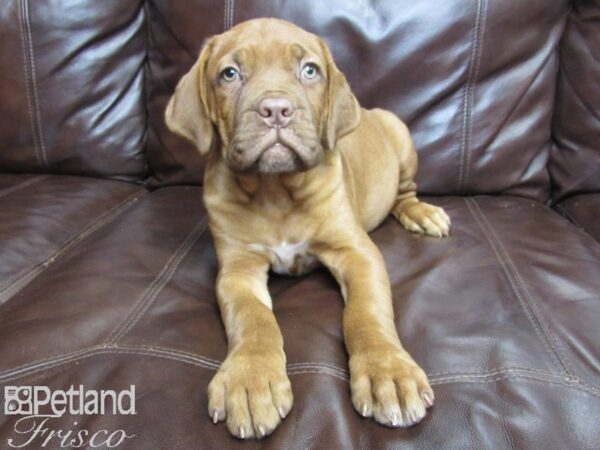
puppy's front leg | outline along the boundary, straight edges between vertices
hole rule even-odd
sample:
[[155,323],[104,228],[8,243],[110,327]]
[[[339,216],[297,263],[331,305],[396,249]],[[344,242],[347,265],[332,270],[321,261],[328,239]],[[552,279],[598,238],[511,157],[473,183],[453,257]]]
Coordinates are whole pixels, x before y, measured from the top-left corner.
[[217,296],[228,339],[228,355],[208,386],[209,414],[215,423],[226,419],[227,428],[233,435],[240,438],[263,437],[271,433],[290,410],[293,402],[291,387],[286,371],[282,336],[271,309],[271,300],[267,288],[268,261],[256,254],[233,254],[220,248],[221,266],[217,282]]
[[426,375],[402,346],[395,327],[390,285],[382,256],[365,232],[356,230],[353,236],[349,236],[333,245],[322,247],[318,253],[320,258],[340,283],[345,301],[343,321],[345,342],[349,354],[350,384],[353,406],[364,417],[374,417],[377,422],[389,426],[410,426],[420,421],[426,415],[426,409],[432,405],[434,397]]

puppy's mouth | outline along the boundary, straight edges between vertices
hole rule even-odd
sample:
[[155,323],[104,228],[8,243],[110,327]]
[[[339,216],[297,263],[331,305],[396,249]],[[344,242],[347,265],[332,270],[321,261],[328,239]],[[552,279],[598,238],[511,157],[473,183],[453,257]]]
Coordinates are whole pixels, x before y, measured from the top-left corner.
[[283,173],[296,171],[301,169],[303,165],[296,151],[279,141],[277,142],[262,152],[256,163],[258,172],[263,173]]
[[229,164],[232,169],[241,172],[255,172],[268,174],[287,173],[307,170],[317,165],[321,158],[321,148],[318,142],[307,143],[289,128],[269,129],[266,133],[252,139],[234,138],[233,148],[228,157]]

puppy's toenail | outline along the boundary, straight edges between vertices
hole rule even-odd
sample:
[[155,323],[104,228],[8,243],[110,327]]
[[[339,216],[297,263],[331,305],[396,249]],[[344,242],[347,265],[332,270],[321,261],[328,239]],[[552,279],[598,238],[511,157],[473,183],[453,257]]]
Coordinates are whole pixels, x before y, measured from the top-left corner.
[[422,398],[427,407],[431,407],[433,404],[434,397],[433,399],[433,394],[429,392],[425,392],[422,394]]

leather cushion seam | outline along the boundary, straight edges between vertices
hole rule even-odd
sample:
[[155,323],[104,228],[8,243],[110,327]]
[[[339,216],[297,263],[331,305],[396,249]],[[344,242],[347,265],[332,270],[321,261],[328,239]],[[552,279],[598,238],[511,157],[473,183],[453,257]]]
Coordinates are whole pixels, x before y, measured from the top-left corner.
[[28,0],[21,0],[19,4],[20,16],[21,38],[23,42],[23,53],[26,77],[26,90],[28,101],[28,106],[37,162],[49,170],[49,163],[48,161],[39,103],[35,64],[35,53],[33,47],[29,8],[29,4]]
[[479,206],[474,200],[476,207],[479,211],[483,219],[487,224],[491,232],[496,239],[502,251],[506,256],[507,263],[511,266],[514,273],[522,289],[526,299],[531,306],[534,316],[539,320],[541,327],[548,339],[551,346],[555,351],[560,362],[569,376],[574,377],[574,370],[569,361],[569,357],[563,350],[563,346],[559,338],[553,330],[549,322],[545,320],[544,315],[534,297],[530,292],[528,284],[524,280],[516,265],[505,248],[502,242],[498,236],[492,224],[488,221],[486,216]]
[[0,191],[0,198],[1,198],[18,191],[37,183],[45,179],[50,177],[50,175],[41,175],[22,182]]
[[225,4],[224,13],[224,32],[227,31],[232,28],[234,20],[234,13],[235,1],[233,0],[224,0]]
[[491,225],[485,218],[482,211],[478,206],[475,200],[470,198],[465,198],[464,200],[471,214],[483,232],[499,263],[505,275],[525,314],[542,343],[548,352],[559,364],[568,375],[571,373],[563,362],[559,354],[552,344],[552,342],[546,333],[539,317],[537,317],[530,298],[526,298],[526,294],[523,288],[522,284],[513,272],[516,269],[513,264],[509,264],[509,256],[506,251],[501,245],[496,235],[492,235],[492,230],[487,230]]
[[28,37],[26,33],[25,16],[26,0],[19,0],[19,23],[20,35],[22,46],[22,53],[24,69],[25,87],[27,102],[28,112],[35,156],[38,164],[41,165],[41,157],[37,140],[38,138],[35,125],[35,117],[33,111],[33,105],[30,82],[30,71],[28,54],[27,54],[29,46],[27,41]]
[[104,344],[116,343],[124,337],[135,325],[143,316],[153,303],[156,298],[175,273],[179,265],[191,249],[207,228],[207,218],[203,217],[197,224],[177,250],[172,254],[158,274],[135,303],[124,321],[112,331],[106,339]]
[[[216,371],[219,366],[202,357],[191,358],[180,352],[167,349],[150,347],[142,348],[134,346],[97,346],[50,359],[43,363],[38,362],[0,373],[0,382],[6,382],[54,368],[66,364],[80,361],[97,355],[114,354],[127,354],[143,356],[153,356],[193,365]],[[506,368],[485,372],[478,372],[456,373],[451,376],[431,377],[430,381],[432,385],[439,385],[455,383],[485,383],[494,382],[506,379],[526,379],[560,385],[579,390],[600,398],[600,389],[586,384],[578,380],[563,377],[549,373],[531,373],[528,369],[514,368]],[[348,383],[349,378],[324,367],[318,367],[318,362],[313,368],[299,367],[295,369],[293,364],[288,365],[288,375],[311,374],[319,374],[328,375]]]
[[103,226],[111,222],[135,203],[148,191],[144,189],[137,191],[115,206],[98,217],[75,235],[67,240],[62,246],[43,261],[32,267],[28,267],[7,280],[0,284],[0,305],[16,294],[51,265],[55,263],[60,257],[83,240],[94,233]]
[[472,126],[472,115],[474,91],[475,83],[478,77],[483,43],[483,37],[485,29],[485,21],[487,9],[487,0],[479,0],[477,4],[476,16],[476,20],[472,34],[472,46],[466,82],[462,94],[463,111],[462,116],[462,129],[460,145],[458,185],[458,193],[463,192],[467,183],[469,166],[471,157],[470,153]]

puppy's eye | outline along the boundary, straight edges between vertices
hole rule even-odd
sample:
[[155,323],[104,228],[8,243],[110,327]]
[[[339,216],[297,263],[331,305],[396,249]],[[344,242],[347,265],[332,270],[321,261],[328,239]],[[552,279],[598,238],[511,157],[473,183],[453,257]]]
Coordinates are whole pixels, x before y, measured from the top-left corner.
[[228,67],[221,71],[219,77],[223,80],[227,82],[231,82],[236,80],[240,78],[240,74],[239,74],[238,70],[233,67]]
[[315,79],[319,73],[319,70],[315,63],[306,63],[302,68],[301,73],[301,77],[304,79],[309,81]]

